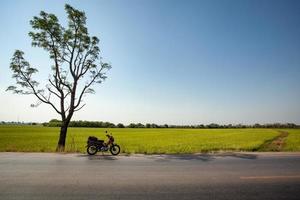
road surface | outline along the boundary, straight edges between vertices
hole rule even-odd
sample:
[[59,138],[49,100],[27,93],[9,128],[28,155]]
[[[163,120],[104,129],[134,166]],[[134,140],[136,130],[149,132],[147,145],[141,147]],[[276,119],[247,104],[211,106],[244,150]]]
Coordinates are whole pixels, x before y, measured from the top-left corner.
[[159,155],[145,156],[141,155],[127,156],[117,156],[101,155],[91,156],[76,154],[30,153],[0,153],[0,199],[26,199],[30,200],[41,199],[60,199],[69,200],[84,199],[126,199],[130,200],[139,199],[195,199],[199,200],[214,199],[230,200],[241,199],[251,200],[249,199],[278,200],[283,199],[294,200],[300,200],[300,153],[232,153],[185,155]]

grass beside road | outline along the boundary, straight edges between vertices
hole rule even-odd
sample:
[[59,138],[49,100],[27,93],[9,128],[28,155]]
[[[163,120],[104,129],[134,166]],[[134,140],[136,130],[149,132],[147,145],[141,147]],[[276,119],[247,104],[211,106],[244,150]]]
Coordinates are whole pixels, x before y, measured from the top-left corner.
[[[122,153],[145,153],[149,154],[156,153],[190,153],[227,150],[240,151],[255,151],[259,149],[262,144],[275,138],[280,134],[278,130],[268,129],[127,129],[129,128],[119,129],[83,128],[69,128],[67,140],[66,151],[71,152],[85,152],[85,148],[87,137],[92,135],[102,139],[106,139],[104,132],[106,130],[113,133],[117,143],[121,145]],[[35,152],[54,152],[58,138],[59,128],[32,126],[0,126],[0,151]],[[292,132],[286,140],[288,142],[283,150],[290,151],[300,151],[300,130],[291,130]]]
[[288,129],[290,130],[286,130],[289,134],[287,138],[285,140],[285,144],[283,148],[284,151],[300,151],[300,129]]

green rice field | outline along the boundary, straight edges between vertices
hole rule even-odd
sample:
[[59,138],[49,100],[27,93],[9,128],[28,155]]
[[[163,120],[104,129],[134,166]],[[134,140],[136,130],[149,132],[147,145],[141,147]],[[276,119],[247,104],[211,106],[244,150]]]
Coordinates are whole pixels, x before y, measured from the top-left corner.
[[[122,153],[130,153],[159,154],[166,153],[170,154],[181,153],[190,153],[220,151],[256,151],[266,142],[271,140],[280,134],[278,130],[270,129],[143,129],[115,128],[111,129],[93,128],[69,128],[66,147],[66,152],[86,152],[85,146],[88,136],[95,136],[102,139],[106,139],[104,131],[107,130],[112,133],[115,138],[117,144],[121,146]],[[32,126],[12,126],[2,125],[0,128],[0,151],[5,152],[54,152],[56,147],[59,132],[59,128],[52,127]],[[300,151],[300,129],[287,130],[290,134],[285,140],[284,151]]]

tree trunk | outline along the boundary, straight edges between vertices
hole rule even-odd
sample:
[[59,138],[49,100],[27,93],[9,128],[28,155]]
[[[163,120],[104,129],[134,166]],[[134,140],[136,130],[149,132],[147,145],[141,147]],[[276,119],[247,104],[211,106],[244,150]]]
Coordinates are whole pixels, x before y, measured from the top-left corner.
[[67,129],[68,129],[69,122],[62,122],[60,133],[59,139],[56,150],[58,152],[63,152],[65,149],[65,145],[67,133]]

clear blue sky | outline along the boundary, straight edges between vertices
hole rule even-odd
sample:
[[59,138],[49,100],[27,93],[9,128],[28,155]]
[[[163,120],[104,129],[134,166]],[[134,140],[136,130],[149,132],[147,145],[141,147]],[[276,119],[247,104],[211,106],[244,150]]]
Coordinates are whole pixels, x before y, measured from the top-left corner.
[[62,23],[67,23],[63,4],[68,3],[77,8],[86,12],[89,32],[99,37],[104,59],[112,64],[108,79],[96,88],[97,93],[86,98],[87,107],[75,114],[74,119],[107,121],[127,123],[131,122],[181,124],[234,123],[244,123],[291,122],[300,124],[300,1],[232,0],[187,0],[143,0],[67,1],[39,1],[8,0],[0,2],[0,121],[47,121],[52,118],[60,118],[46,104],[36,108],[29,108],[30,104],[36,101],[34,96],[17,96],[4,91],[13,82],[9,68],[10,59],[15,49],[23,50],[28,61],[39,69],[41,73],[40,79],[46,78],[52,64],[43,50],[31,47],[31,41],[27,34],[31,29],[28,21],[42,10],[56,14]]

